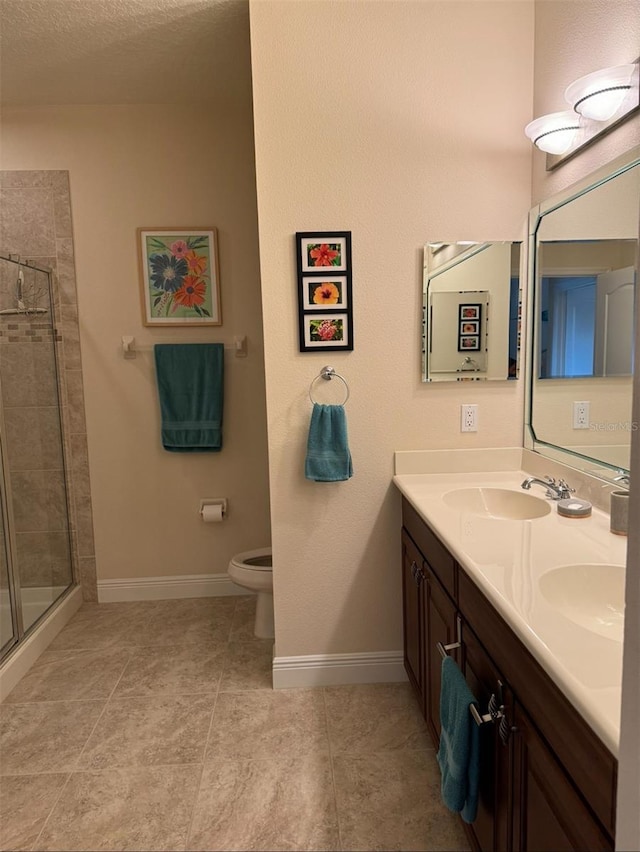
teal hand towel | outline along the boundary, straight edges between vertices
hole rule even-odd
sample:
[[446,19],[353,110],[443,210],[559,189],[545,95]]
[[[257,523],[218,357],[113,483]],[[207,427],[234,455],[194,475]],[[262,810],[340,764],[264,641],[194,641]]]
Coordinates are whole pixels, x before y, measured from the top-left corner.
[[348,445],[346,417],[343,405],[327,405],[314,403],[309,431],[305,464],[305,478],[321,482],[348,480],[353,474],[351,454]]
[[224,345],[217,344],[159,344],[154,347],[156,375],[161,414],[161,438],[164,449],[170,452],[190,453],[195,452],[219,452],[222,446],[223,387],[224,367]]
[[448,656],[443,659],[441,677],[440,711],[441,731],[440,743],[437,758],[441,771],[441,792],[444,803],[450,810],[461,813],[463,820],[470,824],[476,819],[478,800],[479,778],[479,728],[471,716],[469,705],[478,703],[469,688],[462,673],[453,659]]

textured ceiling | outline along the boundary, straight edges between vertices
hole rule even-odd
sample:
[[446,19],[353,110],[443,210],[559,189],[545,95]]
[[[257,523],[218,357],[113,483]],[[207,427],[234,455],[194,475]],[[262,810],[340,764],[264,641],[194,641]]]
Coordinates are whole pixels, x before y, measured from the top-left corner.
[[45,105],[50,104],[195,103],[205,100],[223,105],[249,97],[251,87],[248,0],[0,0],[0,99],[5,104]]

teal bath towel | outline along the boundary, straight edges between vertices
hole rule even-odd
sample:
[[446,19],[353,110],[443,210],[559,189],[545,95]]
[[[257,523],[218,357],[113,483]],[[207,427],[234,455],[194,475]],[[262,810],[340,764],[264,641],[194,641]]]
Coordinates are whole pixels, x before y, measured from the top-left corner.
[[310,480],[323,482],[348,480],[353,474],[351,456],[348,444],[346,418],[343,405],[327,405],[314,403],[309,430],[305,468],[305,477]]
[[479,728],[471,716],[469,705],[478,703],[469,688],[462,673],[453,659],[448,656],[443,659],[442,668],[440,705],[441,737],[437,758],[441,771],[441,792],[444,803],[451,811],[460,812],[464,822],[471,823],[476,819],[478,800],[479,778]]
[[223,383],[224,371],[224,345],[217,344],[159,344],[154,347],[156,374],[161,414],[161,438],[164,449],[171,452],[219,452],[222,446]]

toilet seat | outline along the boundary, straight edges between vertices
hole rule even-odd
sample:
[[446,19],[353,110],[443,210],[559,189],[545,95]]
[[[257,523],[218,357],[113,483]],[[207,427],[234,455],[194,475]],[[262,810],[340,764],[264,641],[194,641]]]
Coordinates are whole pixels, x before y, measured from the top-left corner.
[[272,548],[262,548],[236,554],[231,561],[233,565],[244,570],[266,572],[272,571]]

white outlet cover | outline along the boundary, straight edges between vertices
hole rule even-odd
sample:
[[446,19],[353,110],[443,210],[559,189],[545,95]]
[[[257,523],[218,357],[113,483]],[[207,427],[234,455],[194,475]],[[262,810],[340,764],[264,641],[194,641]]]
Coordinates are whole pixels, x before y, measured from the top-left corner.
[[478,404],[461,404],[461,432],[478,432]]
[[590,429],[590,401],[573,401],[573,429]]

